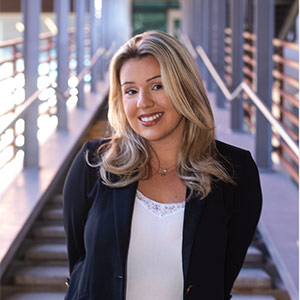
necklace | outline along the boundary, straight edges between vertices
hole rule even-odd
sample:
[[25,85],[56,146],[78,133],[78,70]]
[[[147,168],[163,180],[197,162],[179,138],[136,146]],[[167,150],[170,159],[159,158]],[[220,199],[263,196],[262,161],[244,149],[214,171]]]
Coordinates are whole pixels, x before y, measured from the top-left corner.
[[159,166],[158,165],[158,169],[157,171],[160,175],[161,176],[163,177],[167,175],[172,171],[175,169],[173,169],[177,164],[177,163],[167,168],[163,168]]
[[160,175],[163,176],[167,175],[168,170],[166,169],[168,168],[162,168],[162,172],[160,172]]

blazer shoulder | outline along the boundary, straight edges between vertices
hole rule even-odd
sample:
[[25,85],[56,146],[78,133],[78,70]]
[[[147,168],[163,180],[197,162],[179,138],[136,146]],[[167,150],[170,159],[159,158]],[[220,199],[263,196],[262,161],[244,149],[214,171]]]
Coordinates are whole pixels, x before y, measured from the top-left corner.
[[227,170],[234,178],[239,177],[245,172],[245,168],[248,169],[248,168],[252,169],[256,172],[258,171],[256,164],[251,155],[250,151],[232,145],[216,140],[216,145],[220,161],[224,165]]
[[87,141],[84,143],[83,148],[84,151],[88,150],[89,151],[97,151],[100,146],[111,141],[110,139],[102,138],[104,139],[99,139]]
[[110,140],[104,139],[100,139],[98,140],[94,140],[85,142],[82,146],[73,160],[73,161],[66,177],[65,183],[65,187],[72,186],[78,186],[84,183],[86,185],[85,188],[88,191],[93,187],[95,182],[99,179],[99,174],[97,165],[99,161],[99,157],[98,150],[100,146]]
[[96,139],[98,140],[93,140],[85,142],[82,147],[81,150],[81,151],[85,157],[87,152],[88,153],[87,158],[90,163],[94,164],[98,162],[100,157],[98,151],[101,146],[111,141],[109,140],[111,139]]
[[249,151],[230,144],[228,144],[218,140],[216,140],[216,145],[217,149],[220,154],[228,159],[242,159],[246,156],[244,155],[249,155],[250,153]]

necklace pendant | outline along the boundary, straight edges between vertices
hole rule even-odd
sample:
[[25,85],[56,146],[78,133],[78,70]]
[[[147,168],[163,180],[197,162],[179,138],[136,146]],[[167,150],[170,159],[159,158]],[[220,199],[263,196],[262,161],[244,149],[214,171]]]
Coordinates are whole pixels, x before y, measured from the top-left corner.
[[164,176],[167,174],[167,169],[165,168],[163,168],[161,174],[159,175]]

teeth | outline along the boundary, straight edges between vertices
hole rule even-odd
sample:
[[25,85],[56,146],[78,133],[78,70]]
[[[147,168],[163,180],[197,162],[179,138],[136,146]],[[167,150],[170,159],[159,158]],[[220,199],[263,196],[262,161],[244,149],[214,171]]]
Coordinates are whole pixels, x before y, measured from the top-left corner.
[[144,122],[150,122],[158,118],[162,115],[162,113],[158,113],[154,115],[149,117],[141,117],[140,119]]

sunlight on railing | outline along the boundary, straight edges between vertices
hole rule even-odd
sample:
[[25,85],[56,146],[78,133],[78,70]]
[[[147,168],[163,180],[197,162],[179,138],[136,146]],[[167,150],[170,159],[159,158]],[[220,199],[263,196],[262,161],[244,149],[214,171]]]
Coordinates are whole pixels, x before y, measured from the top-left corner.
[[[69,77],[66,91],[57,90],[57,55],[55,47],[55,35],[50,33],[44,33],[40,34],[40,48],[37,83],[37,90],[31,95],[25,95],[24,63],[22,53],[23,42],[22,38],[6,41],[0,43],[0,93],[2,96],[0,100],[0,166],[1,174],[7,174],[12,171],[15,175],[23,167],[16,167],[23,164],[27,135],[25,117],[28,109],[32,105],[37,105],[38,112],[38,116],[36,120],[37,128],[37,138],[40,146],[44,144],[50,136],[56,129],[58,125],[57,107],[58,101],[66,101],[67,110],[73,110],[76,106],[78,102],[78,83],[84,81],[84,91],[89,92],[91,88],[90,84],[91,80],[90,68],[104,51],[104,48],[99,48],[91,59],[90,43],[88,39],[89,31],[86,27],[86,46],[84,60],[84,68],[80,74],[77,74],[76,48],[75,45],[74,30],[70,28],[69,35]],[[9,171],[8,166],[15,166]],[[54,25],[48,22],[48,27]]]
[[[0,179],[2,183],[0,186],[0,194],[15,180],[16,176],[23,169],[24,155],[24,146],[27,141],[25,139],[25,121],[22,113],[17,120],[16,117],[29,102],[24,102],[30,95],[25,95],[24,61],[22,56],[23,52],[23,41],[21,37],[24,30],[24,26],[19,14],[16,15],[15,28],[19,34],[12,36],[15,39],[7,40],[1,40],[0,45],[0,153]],[[40,146],[44,144],[50,136],[56,129],[58,125],[57,108],[58,101],[66,101],[67,109],[72,110],[75,108],[78,101],[78,90],[77,67],[74,29],[70,27],[69,34],[69,76],[68,93],[63,95],[65,91],[56,91],[57,85],[57,55],[55,45],[55,36],[57,32],[57,27],[55,23],[55,18],[51,14],[42,20],[42,32],[40,35],[40,48],[37,83],[37,89],[41,91],[38,96],[36,104],[38,108],[37,129],[37,136]],[[84,66],[90,65],[90,52],[88,40],[89,36],[89,31],[86,27],[86,45],[84,61]],[[101,1],[97,1],[97,5],[95,13],[97,17],[101,16]],[[88,84],[91,79],[90,74],[85,74],[83,81]],[[70,25],[72,26],[74,22],[74,17],[70,16]],[[84,87],[86,89],[89,84]]]
[[[24,63],[22,57],[15,61],[11,61],[0,64],[0,92],[1,96],[0,105],[0,128],[9,122],[19,110],[19,106],[25,102],[25,87],[24,68]],[[55,90],[52,86],[56,87],[57,67],[56,62],[51,61],[47,63],[43,62],[38,65],[38,72],[39,76],[37,80],[37,89],[43,90],[39,97],[40,102],[39,106],[38,131],[37,136],[40,143],[44,143],[57,126],[58,121],[56,115],[56,106],[57,102]],[[25,123],[23,119],[19,119],[12,128],[7,129],[0,137],[0,169],[17,155],[24,145],[25,139],[23,134],[25,129]],[[1,54],[1,59],[9,57],[10,53],[10,49],[3,48]],[[43,52],[39,57],[44,57]],[[18,158],[23,158],[19,154]],[[6,50],[6,55],[3,50]]]

